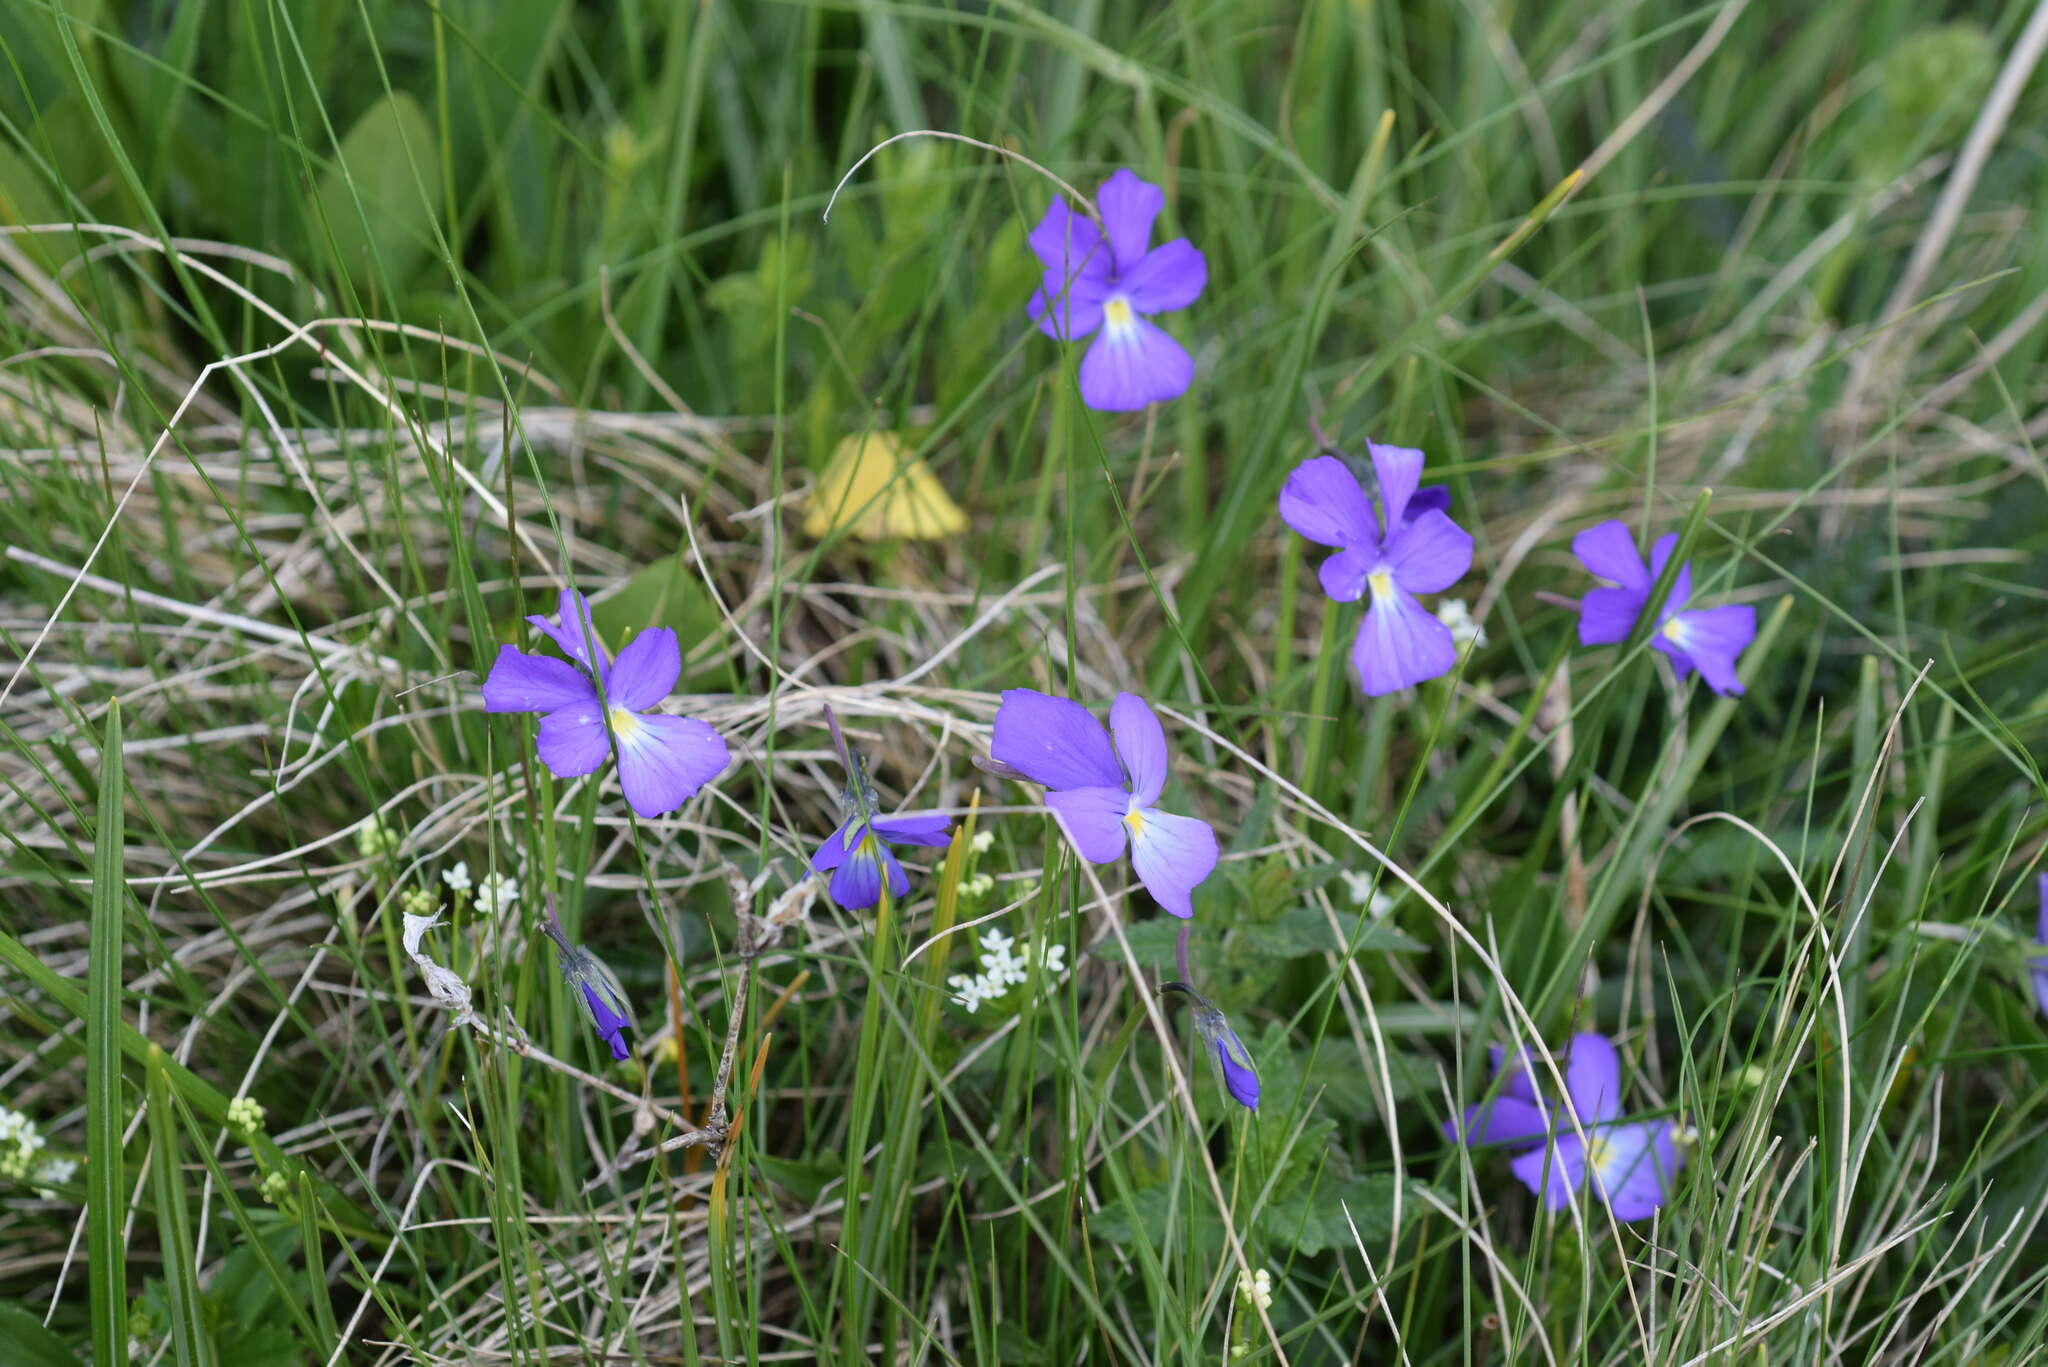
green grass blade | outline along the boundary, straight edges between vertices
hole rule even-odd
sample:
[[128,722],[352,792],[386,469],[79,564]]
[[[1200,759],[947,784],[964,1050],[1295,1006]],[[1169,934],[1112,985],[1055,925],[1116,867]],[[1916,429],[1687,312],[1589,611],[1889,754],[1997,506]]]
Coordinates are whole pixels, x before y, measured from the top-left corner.
[[125,1184],[121,1137],[124,1111],[121,1094],[123,969],[122,957],[125,886],[123,879],[123,815],[124,783],[121,712],[118,702],[110,707],[101,749],[101,778],[95,834],[86,1015],[87,1130],[87,1234],[93,1357],[95,1364],[122,1364],[128,1361],[127,1300],[122,1222]]

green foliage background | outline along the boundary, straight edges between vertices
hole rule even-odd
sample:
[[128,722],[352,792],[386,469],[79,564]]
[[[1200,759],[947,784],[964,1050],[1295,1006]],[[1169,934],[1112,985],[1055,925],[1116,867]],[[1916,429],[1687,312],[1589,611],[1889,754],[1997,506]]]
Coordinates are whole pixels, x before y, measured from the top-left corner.
[[[23,0],[0,9],[0,905],[0,1097],[83,1167],[52,1188],[0,1183],[0,1362],[819,1361],[1994,1362],[2041,1361],[2048,1037],[2028,991],[2048,730],[2043,204],[2048,86],[2017,63],[2034,7],[1342,0],[570,4],[565,0]],[[1079,871],[1022,793],[973,768],[1002,688],[1152,696],[1177,749],[1169,806],[1215,821],[1229,856],[1199,895],[1195,970],[1253,1048],[1267,1099],[1246,1118],[1191,1063],[1184,1016],[1147,1007],[1175,935],[1117,869]],[[1451,680],[1368,702],[1346,675],[1356,609],[1327,603],[1272,501],[1315,421],[1352,451],[1368,437],[1424,447],[1480,548],[1464,594],[1488,632]],[[742,764],[672,822],[632,823],[612,786],[558,783],[531,760],[530,728],[479,714],[475,680],[566,575],[593,592],[609,638],[667,623],[685,639],[685,704],[731,736]],[[1025,158],[1084,188],[1124,165],[1167,188],[1163,228],[1208,254],[1207,294],[1167,323],[1200,363],[1190,394],[1143,416],[1093,415],[1023,309],[1038,270],[1023,241],[1050,191]],[[1542,1212],[1492,1155],[1448,1148],[1439,1123],[1485,1087],[1485,1045],[1594,1027],[1623,1040],[1632,1109],[1697,1127],[1689,1170],[1654,1226]],[[1682,533],[1703,595],[1755,603],[1765,624],[1739,701],[1676,685],[1652,651],[1576,649],[1570,535],[1612,516]],[[824,907],[743,975],[740,916],[767,908],[838,818],[823,701],[874,758],[886,802],[966,809],[994,836],[881,921]],[[901,431],[974,520],[955,542],[874,544],[799,534],[801,494],[843,436]],[[545,890],[635,999],[642,1052],[617,1069],[591,1044],[532,925]],[[945,1000],[982,916],[1070,965],[971,1015]],[[721,1165],[681,1151],[615,1164],[667,1129],[647,1105],[701,1116],[737,1017],[736,1134]],[[408,889],[454,916],[433,942],[500,1036],[448,1025],[397,941]],[[484,918],[439,880],[455,861],[520,878],[517,912]],[[1276,1284],[1262,1315],[1234,1287],[1260,1265]]]

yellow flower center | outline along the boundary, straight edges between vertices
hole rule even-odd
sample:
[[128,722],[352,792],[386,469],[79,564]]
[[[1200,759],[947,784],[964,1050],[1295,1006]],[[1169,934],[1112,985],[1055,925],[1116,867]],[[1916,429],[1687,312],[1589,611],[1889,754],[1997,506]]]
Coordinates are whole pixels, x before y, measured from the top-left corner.
[[1614,1155],[1611,1143],[1605,1138],[1595,1135],[1589,1135],[1585,1145],[1585,1155],[1588,1168],[1604,1177],[1606,1170],[1613,1159]]
[[641,727],[641,721],[637,714],[621,706],[613,706],[608,713],[612,730],[616,738],[622,742],[631,738]]
[[1123,819],[1134,838],[1142,834],[1144,827],[1144,819],[1142,810],[1135,807],[1126,813]]
[[1681,619],[1675,617],[1661,627],[1661,634],[1673,643],[1682,646],[1684,641],[1683,625]]
[[1127,327],[1131,324],[1134,314],[1128,299],[1119,293],[1110,297],[1104,304],[1104,317],[1108,328],[1119,329]]
[[1385,569],[1375,571],[1368,576],[1368,581],[1373,598],[1377,602],[1387,602],[1395,597],[1395,587],[1390,573]]

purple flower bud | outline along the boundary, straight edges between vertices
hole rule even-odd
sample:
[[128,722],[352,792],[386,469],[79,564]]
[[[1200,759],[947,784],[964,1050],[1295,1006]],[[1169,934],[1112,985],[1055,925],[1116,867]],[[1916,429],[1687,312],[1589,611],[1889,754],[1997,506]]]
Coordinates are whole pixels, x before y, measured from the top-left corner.
[[556,944],[559,964],[565,980],[579,995],[598,1035],[607,1044],[615,1061],[624,1061],[631,1056],[623,1034],[633,1023],[630,1009],[606,969],[587,951],[569,941],[562,927],[550,896],[545,931]]

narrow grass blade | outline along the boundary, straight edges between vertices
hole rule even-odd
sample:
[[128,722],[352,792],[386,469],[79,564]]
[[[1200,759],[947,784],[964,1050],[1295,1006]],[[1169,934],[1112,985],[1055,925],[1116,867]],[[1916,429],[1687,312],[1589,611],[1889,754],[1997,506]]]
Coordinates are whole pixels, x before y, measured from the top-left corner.
[[121,1092],[124,885],[123,880],[123,725],[118,701],[110,707],[101,750],[101,777],[96,821],[86,1019],[86,1168],[89,1289],[94,1363],[123,1365],[128,1361],[127,1300],[122,1232],[124,1172],[121,1138],[123,1115]]

